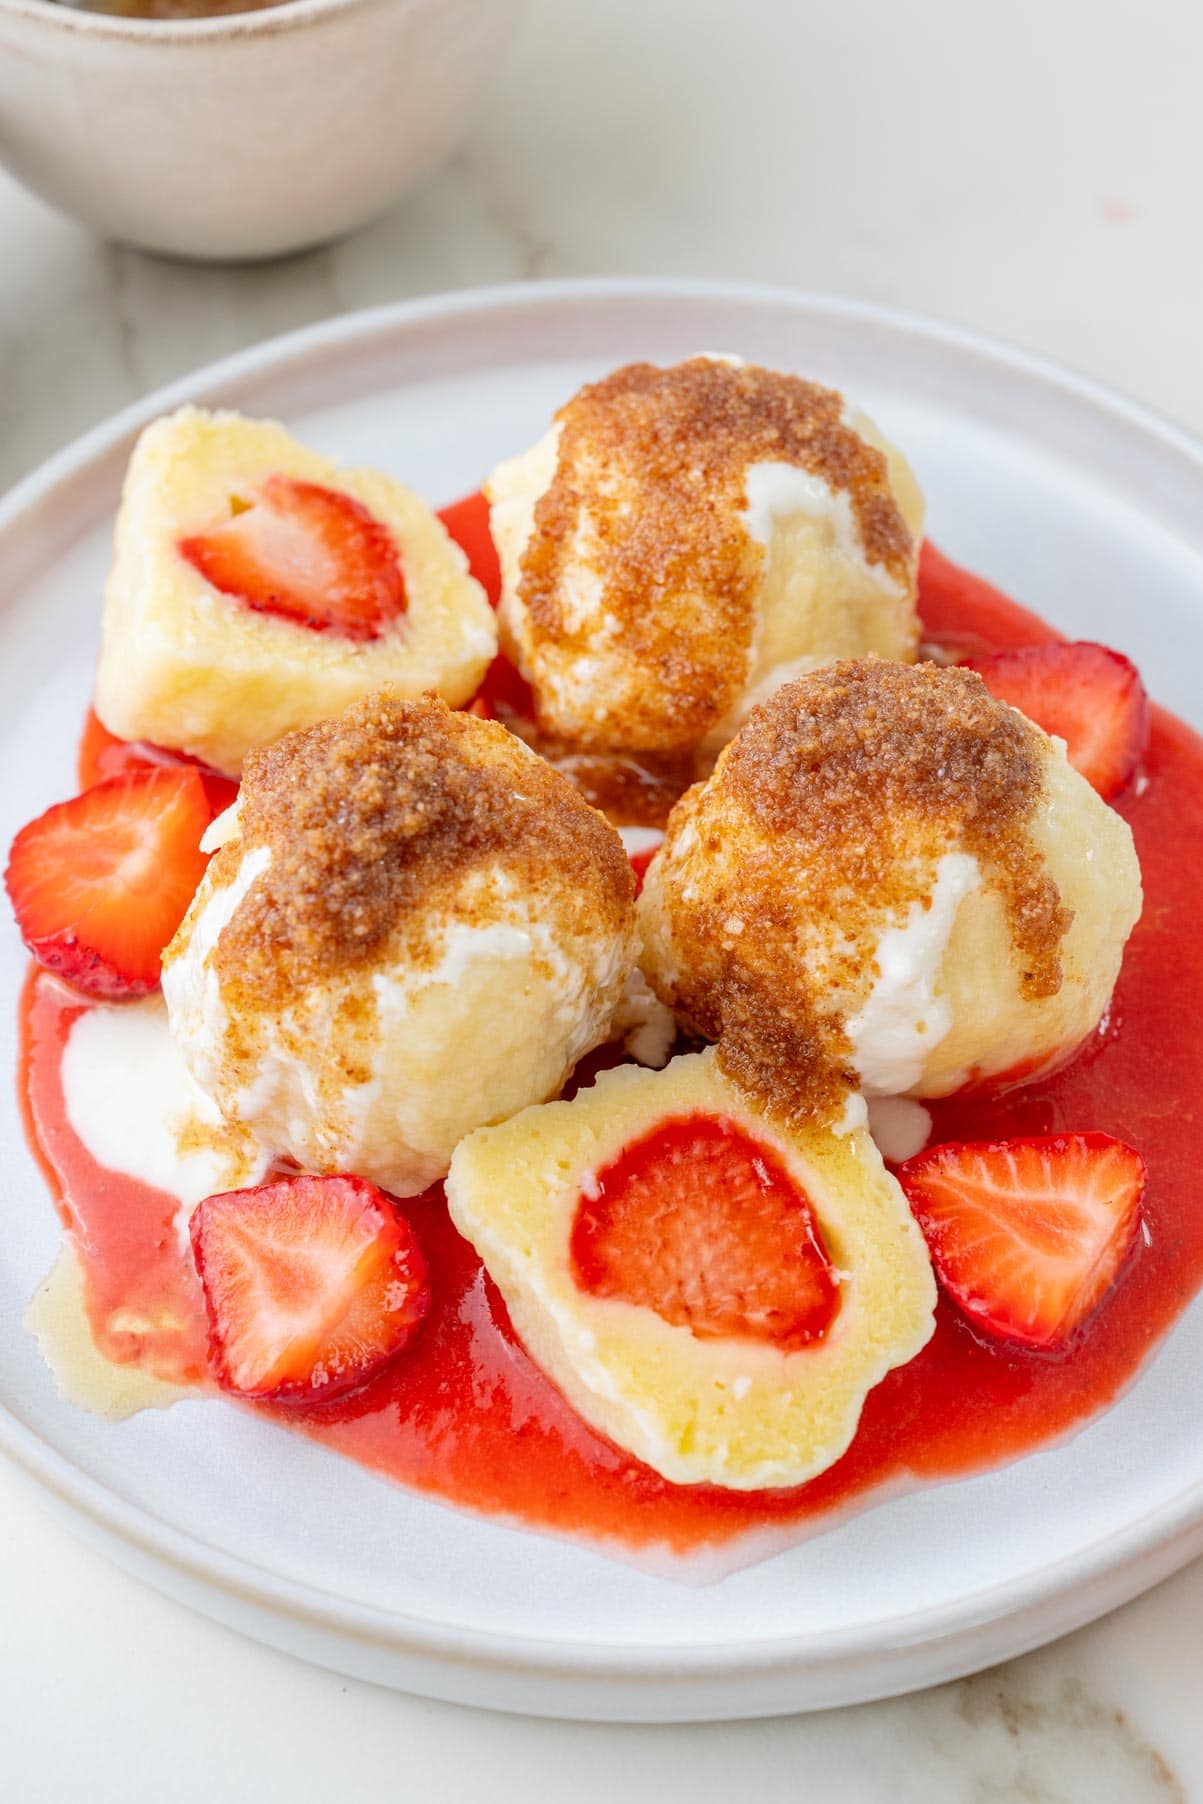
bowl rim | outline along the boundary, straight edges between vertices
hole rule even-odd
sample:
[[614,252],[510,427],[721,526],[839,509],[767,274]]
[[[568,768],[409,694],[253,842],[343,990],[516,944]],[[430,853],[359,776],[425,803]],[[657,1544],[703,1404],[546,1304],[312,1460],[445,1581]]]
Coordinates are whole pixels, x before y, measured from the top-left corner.
[[277,0],[259,10],[188,19],[149,19],[92,11],[56,0],[0,0],[0,25],[9,18],[22,19],[43,30],[75,33],[83,37],[123,41],[143,47],[171,47],[194,39],[208,41],[278,35],[307,26],[333,14],[386,5],[411,7],[416,0]]

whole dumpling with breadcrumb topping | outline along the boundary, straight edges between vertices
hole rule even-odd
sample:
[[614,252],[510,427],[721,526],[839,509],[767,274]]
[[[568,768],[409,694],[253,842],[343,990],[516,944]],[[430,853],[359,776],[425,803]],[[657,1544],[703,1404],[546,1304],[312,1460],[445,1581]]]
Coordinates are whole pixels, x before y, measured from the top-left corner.
[[607,1035],[635,957],[632,872],[619,837],[564,779],[502,728],[429,698],[408,702],[384,694],[250,755],[234,820],[164,961],[163,986],[172,1031],[194,1075],[228,1121],[247,1127],[266,1149],[316,1173],[355,1172],[402,1196],[419,1192],[446,1172],[454,1146],[468,1132],[557,1093],[575,1062]]
[[979,1081],[1019,1081],[1063,1061],[1097,1025],[1108,1003],[1141,902],[1140,871],[1130,828],[1067,762],[1064,746],[990,693],[968,670],[870,660],[841,662],[785,686],[755,713],[706,780],[678,803],[640,898],[644,970],[654,988],[692,1030],[719,1043],[720,1062],[788,1114],[834,1107],[848,1081],[869,1094],[938,1097]]
[[916,572],[923,517],[922,495],[905,460],[840,394],[811,382],[723,357],[698,357],[668,368],[632,364],[577,392],[536,447],[496,468],[486,486],[504,583],[499,619],[503,645],[532,687],[539,729],[553,739],[590,750],[714,756],[757,702],[788,678],[842,655],[912,659],[917,645]]

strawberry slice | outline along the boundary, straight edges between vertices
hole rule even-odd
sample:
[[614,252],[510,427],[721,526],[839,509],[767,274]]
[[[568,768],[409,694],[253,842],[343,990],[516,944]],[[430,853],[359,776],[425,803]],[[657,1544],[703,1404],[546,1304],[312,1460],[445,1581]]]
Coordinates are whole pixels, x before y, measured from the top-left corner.
[[980,674],[993,695],[1015,707],[1046,731],[1066,741],[1068,759],[1105,800],[1115,794],[1128,782],[1149,741],[1149,703],[1139,673],[1121,653],[1091,642],[1052,642],[967,659],[964,666]]
[[439,510],[438,517],[468,559],[470,573],[481,585],[491,605],[495,608],[499,605],[501,590],[500,562],[490,527],[490,506],[483,493],[478,491]]
[[192,767],[140,769],[101,783],[52,808],[22,829],[13,843],[5,881],[23,939],[34,957],[77,987],[97,997],[120,999],[146,994],[159,984],[162,952],[178,928],[208,864],[198,844],[214,813],[202,774]]
[[516,668],[504,654],[498,654],[485,674],[478,697],[489,706],[492,718],[504,721],[514,718],[533,723],[535,710],[532,690]]
[[191,1215],[190,1236],[209,1321],[211,1361],[220,1387],[239,1396],[302,1403],[324,1402],[363,1385],[410,1342],[428,1311],[430,1300],[426,1263],[409,1222],[389,1196],[362,1178],[297,1176],[206,1198]]
[[641,893],[648,869],[659,848],[658,846],[652,846],[639,851],[629,853],[629,861],[635,876],[635,890],[636,898]]
[[132,742],[119,739],[105,728],[93,710],[89,710],[78,747],[77,768],[79,787],[86,788],[133,770],[186,767],[199,770],[208,793],[214,818],[234,803],[238,793],[238,781],[224,776],[186,754],[140,741]]
[[660,849],[665,836],[661,829],[636,826],[626,826],[619,829],[636,881],[636,897],[641,892],[650,863]]
[[901,1165],[897,1174],[926,1238],[939,1279],[973,1325],[993,1337],[1046,1352],[1064,1348],[1098,1306],[1132,1250],[1139,1228],[1147,1167],[1138,1151],[1102,1133],[1070,1133],[998,1142],[953,1143],[931,1148]]
[[672,1325],[687,1327],[696,1338],[747,1338],[791,1352],[823,1338],[840,1306],[838,1286],[807,1199],[776,1155],[729,1119],[697,1114],[664,1121],[599,1171],[578,1205],[571,1237],[571,1259],[578,1284],[589,1293],[647,1307]]
[[363,505],[342,492],[277,474],[270,477],[252,497],[232,499],[232,517],[177,542],[180,554],[215,588],[254,610],[281,615],[316,631],[334,630],[355,641],[377,639],[406,608],[406,589],[394,539]]

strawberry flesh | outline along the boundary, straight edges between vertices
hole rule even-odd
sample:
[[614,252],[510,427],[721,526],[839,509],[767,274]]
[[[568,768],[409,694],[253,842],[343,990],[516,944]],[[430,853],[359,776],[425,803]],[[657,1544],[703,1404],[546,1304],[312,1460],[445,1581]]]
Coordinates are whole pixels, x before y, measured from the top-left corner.
[[1149,701],[1137,670],[1121,653],[1091,642],[1053,642],[970,658],[964,666],[980,674],[993,695],[1013,706],[1046,731],[1065,740],[1069,763],[1084,776],[1105,800],[1119,792],[1130,779],[1147,745],[1149,732]]
[[239,783],[222,775],[189,755],[142,741],[126,741],[110,733],[93,710],[89,710],[78,748],[77,767],[79,786],[86,789],[110,778],[149,768],[196,768],[202,776],[214,817],[225,811],[237,798]]
[[14,842],[4,878],[22,937],[35,959],[90,995],[115,1000],[147,994],[159,985],[162,951],[178,929],[208,863],[198,844],[215,811],[203,777],[196,768],[145,768],[105,781],[52,808],[21,830]]
[[591,1294],[649,1308],[671,1325],[685,1327],[698,1339],[744,1338],[794,1351],[821,1340],[839,1311],[839,1288],[806,1196],[774,1153],[727,1118],[696,1114],[664,1121],[601,1170],[578,1204],[571,1237],[571,1259],[578,1284]]
[[902,1165],[897,1174],[924,1234],[940,1281],[973,1326],[993,1338],[1046,1352],[1064,1350],[1098,1307],[1128,1259],[1139,1233],[1146,1169],[1139,1152],[1102,1133],[1069,1133],[998,1142],[954,1143],[930,1148]]
[[242,1397],[304,1403],[327,1402],[365,1384],[410,1342],[430,1307],[427,1266],[411,1226],[392,1199],[363,1178],[298,1176],[208,1198],[193,1212],[190,1229],[192,1247],[205,1298],[211,1363],[220,1387]]
[[393,535],[363,505],[344,493],[277,474],[268,478],[260,490],[235,506],[230,518],[178,541],[179,554],[215,588],[254,610],[279,615],[316,631],[335,631],[354,641],[378,639],[404,611],[408,597]]
[[648,870],[653,859],[659,850],[659,846],[651,846],[640,851],[629,854],[629,861],[635,876],[635,891],[636,897],[641,893]]
[[489,504],[484,495],[479,491],[439,510],[438,517],[451,537],[466,555],[470,573],[482,587],[491,606],[499,606],[502,583],[499,556],[491,533]]

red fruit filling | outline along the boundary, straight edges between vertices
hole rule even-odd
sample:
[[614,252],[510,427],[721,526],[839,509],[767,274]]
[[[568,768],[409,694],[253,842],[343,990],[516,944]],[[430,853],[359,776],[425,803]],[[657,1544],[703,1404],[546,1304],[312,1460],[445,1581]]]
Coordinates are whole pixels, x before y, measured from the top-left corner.
[[177,930],[203,876],[208,861],[198,844],[214,813],[203,775],[195,768],[144,768],[103,782],[52,808],[22,829],[14,841],[5,880],[22,938],[35,959],[90,995],[112,1000],[147,994],[159,984],[162,952]]
[[839,1289],[808,1199],[774,1153],[728,1119],[698,1114],[663,1122],[597,1173],[591,1192],[580,1199],[571,1236],[571,1259],[578,1284],[590,1294],[647,1307],[671,1325],[688,1328],[698,1339],[745,1338],[794,1351],[823,1339],[839,1308]]
[[898,1176],[924,1233],[940,1281],[972,1323],[989,1335],[1048,1352],[1064,1348],[1101,1302],[1130,1254],[1139,1229],[1147,1169],[1139,1152],[1102,1133],[1069,1133],[1008,1141],[948,1144],[929,1149],[899,1167]]
[[354,641],[378,639],[406,608],[406,587],[392,533],[362,505],[344,493],[277,474],[269,477],[253,496],[232,499],[232,517],[178,541],[178,552],[215,588],[254,610],[279,615],[317,631],[333,630]]
[[339,1397],[365,1383],[410,1342],[430,1307],[426,1264],[410,1224],[390,1197],[362,1178],[300,1176],[207,1198],[192,1214],[191,1239],[209,1321],[211,1362],[221,1388],[245,1397],[311,1403]]

